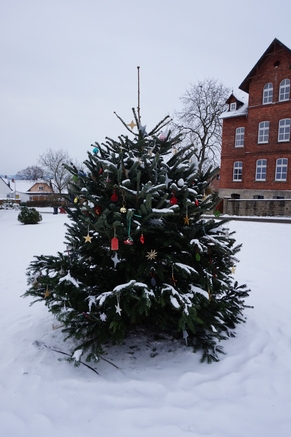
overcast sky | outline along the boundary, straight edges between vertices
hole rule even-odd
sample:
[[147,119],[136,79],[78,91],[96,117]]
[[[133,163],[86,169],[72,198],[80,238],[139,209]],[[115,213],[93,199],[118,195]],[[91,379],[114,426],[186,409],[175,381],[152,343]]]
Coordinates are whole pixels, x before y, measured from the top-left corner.
[[1,11],[0,18],[0,142],[1,146],[0,165],[0,174],[13,174],[31,165],[36,165],[39,156],[49,148],[67,150],[72,158],[81,162],[85,160],[93,142],[104,142],[106,136],[116,139],[118,135],[128,133],[115,115],[114,110],[128,123],[133,119],[131,107],[137,107],[137,66],[140,66],[141,114],[142,123],[150,130],[166,115],[180,109],[180,96],[197,81],[212,77],[235,91],[275,37],[291,49],[291,0],[285,0],[122,0],[0,0]]

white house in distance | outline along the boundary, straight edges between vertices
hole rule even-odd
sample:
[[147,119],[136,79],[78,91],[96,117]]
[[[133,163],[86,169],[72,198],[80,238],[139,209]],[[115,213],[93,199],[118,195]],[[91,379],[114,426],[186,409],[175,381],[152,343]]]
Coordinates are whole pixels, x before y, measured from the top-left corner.
[[12,200],[18,202],[37,201],[48,200],[49,196],[54,194],[52,189],[49,184],[45,181],[41,181],[21,180],[13,179],[9,180],[5,178],[0,178],[0,202],[3,203],[3,201]]
[[10,186],[10,184],[5,181],[1,176],[0,178],[0,203],[3,203],[3,201],[6,201],[10,199],[10,198],[14,198],[14,195],[13,190]]

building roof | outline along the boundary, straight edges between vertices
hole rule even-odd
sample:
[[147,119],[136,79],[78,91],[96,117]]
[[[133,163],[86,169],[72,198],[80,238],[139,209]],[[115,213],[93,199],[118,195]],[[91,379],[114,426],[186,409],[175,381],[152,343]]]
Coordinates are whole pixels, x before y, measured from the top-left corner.
[[6,196],[10,194],[11,194],[13,190],[11,188],[7,182],[1,176],[0,178],[0,199],[8,197]]
[[39,190],[32,190],[33,187],[37,184],[45,184],[49,186],[48,182],[46,181],[38,180],[40,181],[26,180],[19,180],[15,179],[13,185],[13,189],[15,186],[15,190],[20,193],[26,193],[31,194],[37,192],[39,195]]
[[228,110],[222,113],[219,118],[222,119],[237,117],[242,116],[246,116],[248,112],[248,95],[244,94],[244,95],[240,92],[239,98],[232,93],[226,102],[227,103],[229,104],[229,100],[233,97],[237,100],[236,101],[240,103],[240,105],[237,109],[232,111]]
[[276,37],[273,41],[249,73],[240,85],[239,89],[246,92],[247,94],[249,91],[249,85],[250,81],[256,74],[265,60],[269,55],[283,51],[288,51],[291,55],[291,50],[277,39]]

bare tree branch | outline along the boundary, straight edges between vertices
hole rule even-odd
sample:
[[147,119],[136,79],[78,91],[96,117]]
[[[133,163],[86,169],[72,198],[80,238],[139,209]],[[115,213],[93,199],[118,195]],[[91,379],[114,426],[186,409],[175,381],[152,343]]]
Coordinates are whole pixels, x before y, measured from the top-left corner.
[[182,134],[185,142],[192,145],[198,161],[199,170],[209,165],[218,166],[220,162],[220,155],[222,127],[220,116],[226,109],[226,101],[230,94],[230,90],[213,79],[207,79],[203,81],[199,81],[194,85],[182,95],[181,99],[183,106],[182,111],[174,113],[174,120],[173,125],[175,130]]
[[41,168],[37,166],[30,166],[18,172],[17,173],[17,177],[21,179],[28,180],[34,180],[32,181],[43,179],[44,177],[44,170]]
[[70,158],[68,152],[62,149],[54,150],[48,149],[45,153],[39,156],[39,162],[45,172],[46,176],[50,178],[50,182],[54,192],[62,193],[67,186],[70,181],[72,177],[64,165],[69,165],[72,160]]

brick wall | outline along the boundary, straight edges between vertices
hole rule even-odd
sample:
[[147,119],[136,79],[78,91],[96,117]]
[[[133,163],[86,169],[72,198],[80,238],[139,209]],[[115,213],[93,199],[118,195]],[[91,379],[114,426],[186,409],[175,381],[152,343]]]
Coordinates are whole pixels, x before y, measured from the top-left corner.
[[[291,79],[291,54],[289,50],[279,47],[267,54],[253,75],[249,80],[249,101],[248,114],[241,116],[235,116],[223,119],[222,146],[220,180],[220,194],[226,190],[231,193],[236,193],[246,190],[254,190],[257,194],[265,195],[266,191],[291,191],[291,142],[278,142],[278,128],[279,120],[286,118],[291,118],[291,100],[283,102],[278,102],[279,96],[279,86],[281,81],[286,78]],[[287,181],[275,181],[276,162],[277,158],[288,158],[288,164]],[[270,121],[269,140],[267,144],[258,144],[258,126],[261,121]],[[267,172],[266,181],[255,181],[257,159],[267,159]],[[273,104],[262,105],[263,88],[265,84],[269,82],[273,83]],[[235,147],[235,132],[237,127],[245,127],[245,138],[244,147]],[[233,181],[233,166],[235,161],[243,161],[242,181]]]
[[223,210],[224,214],[242,216],[282,216],[291,217],[291,199],[276,200],[268,199],[269,200],[261,199],[246,199],[240,200],[223,198]]

